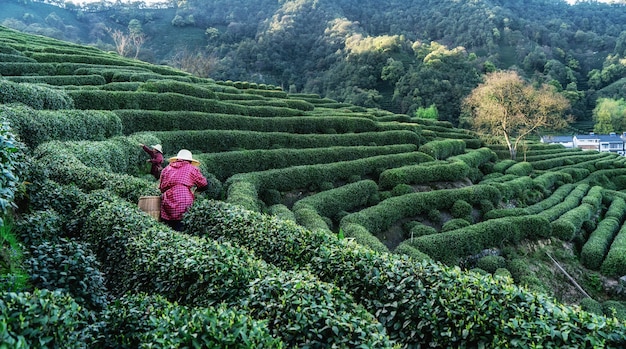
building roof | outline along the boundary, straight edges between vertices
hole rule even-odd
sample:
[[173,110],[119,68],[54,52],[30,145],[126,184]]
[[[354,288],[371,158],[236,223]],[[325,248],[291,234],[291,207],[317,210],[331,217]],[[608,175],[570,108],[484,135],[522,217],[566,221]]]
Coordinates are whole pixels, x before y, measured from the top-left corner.
[[607,135],[587,134],[589,135],[576,135],[575,138],[581,140],[599,140],[599,142],[606,143],[623,143],[624,141],[621,137],[615,134]]
[[561,136],[549,135],[547,136],[543,136],[541,137],[541,141],[545,143],[564,143],[573,142],[573,136]]

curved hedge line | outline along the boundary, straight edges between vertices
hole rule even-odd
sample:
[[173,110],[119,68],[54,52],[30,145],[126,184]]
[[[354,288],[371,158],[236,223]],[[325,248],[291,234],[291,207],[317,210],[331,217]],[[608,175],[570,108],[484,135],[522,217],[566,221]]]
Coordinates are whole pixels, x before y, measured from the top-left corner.
[[380,323],[347,293],[331,284],[320,281],[306,271],[282,271],[256,258],[250,251],[225,243],[221,243],[173,231],[141,212],[137,206],[113,197],[105,191],[92,194],[79,206],[74,215],[77,219],[76,232],[83,240],[100,247],[97,252],[103,271],[107,276],[107,286],[115,296],[131,293],[151,292],[181,304],[203,307],[225,303],[230,307],[246,310],[254,320],[267,320],[272,336],[282,339],[286,346],[339,347],[390,347],[391,343]]
[[248,150],[197,154],[196,158],[203,163],[204,169],[213,174],[222,181],[235,174],[284,168],[294,166],[320,164],[343,161],[348,161],[375,156],[402,153],[408,153],[418,148],[410,143],[406,145],[332,147],[316,148],[292,149]]
[[29,147],[34,148],[40,144],[53,140],[67,141],[72,140],[97,140],[101,141],[111,137],[121,135],[122,125],[120,120],[115,113],[107,111],[66,109],[58,110],[35,110],[29,107],[15,104],[16,105],[0,105],[0,111],[11,123],[16,131]]
[[171,92],[199,98],[210,99],[215,99],[216,95],[214,91],[208,88],[200,87],[196,84],[187,83],[174,80],[149,80],[139,86],[138,91],[153,92],[160,93]]
[[566,212],[550,224],[552,228],[553,235],[564,241],[572,241],[580,230],[584,222],[589,220],[599,211],[602,201],[602,194],[603,188],[599,186],[594,186],[589,191],[585,197],[582,200],[580,205]]
[[159,138],[164,149],[188,149],[201,152],[216,152],[247,149],[266,149],[289,148],[295,149],[316,148],[343,146],[382,146],[398,144],[419,144],[419,136],[413,132],[409,131],[370,132],[350,134],[294,134],[283,132],[267,132],[224,130],[203,130],[201,131],[176,131],[154,132],[148,133]]
[[[407,347],[433,346],[438,347],[504,347],[514,342],[519,346],[574,347],[591,348],[599,342],[614,348],[626,344],[625,327],[617,319],[600,317],[589,313],[558,305],[552,299],[520,289],[504,279],[464,272],[457,268],[448,268],[432,262],[417,262],[401,256],[374,252],[355,243],[322,233],[311,232],[291,222],[283,221],[221,202],[208,200],[200,202],[191,209],[185,219],[189,233],[232,242],[248,248],[268,262],[282,269],[309,269],[323,280],[334,283],[350,293],[372,313],[376,314],[380,322],[386,327],[390,337]],[[550,335],[556,332],[567,331],[567,335]]]
[[608,251],[615,236],[619,230],[626,213],[626,202],[621,198],[614,198],[604,218],[598,224],[596,228],[591,234],[583,246],[581,252],[581,263],[590,269],[597,270],[599,269]]
[[614,240],[611,244],[608,252],[600,268],[601,272],[605,275],[611,277],[620,277],[626,274],[626,225],[622,225]]
[[378,193],[378,185],[373,180],[364,180],[358,182],[347,184],[337,188],[320,192],[316,194],[308,196],[296,202],[291,209],[295,212],[304,207],[312,207],[319,215],[327,217],[333,217],[341,211],[348,211],[357,207],[366,205],[370,201],[372,196]]
[[460,140],[450,139],[444,140],[434,140],[420,146],[419,151],[423,152],[431,156],[436,160],[441,160],[446,159],[451,156],[462,154],[465,152],[466,144],[464,141]]
[[361,225],[373,234],[377,234],[387,229],[401,219],[407,217],[412,217],[423,213],[433,209],[448,209],[458,200],[463,200],[471,204],[478,204],[483,200],[487,200],[495,204],[499,202],[501,198],[500,192],[494,187],[487,185],[474,185],[474,186],[458,189],[452,189],[413,193],[387,199],[374,206],[366,208],[358,212],[350,214],[342,219],[341,226],[352,223]]
[[35,83],[59,86],[70,86],[74,85],[78,86],[87,85],[102,85],[106,84],[106,80],[100,75],[53,75],[51,76],[41,75],[35,76],[15,76],[11,77],[5,76],[6,79],[18,83]]
[[303,116],[290,118],[280,117],[266,117],[262,118],[240,115],[209,113],[186,111],[161,111],[139,110],[114,110],[120,118],[124,127],[124,134],[130,134],[143,131],[199,130],[233,130],[271,132],[284,132],[300,134],[317,134],[327,133],[331,130],[337,133],[358,133],[378,131],[378,125],[370,119],[359,117],[350,118],[331,116]]
[[572,191],[576,186],[572,184],[564,184],[553,192],[550,196],[535,204],[527,207],[522,208],[498,209],[491,210],[484,214],[484,218],[489,219],[500,218],[510,216],[519,216],[524,215],[537,214],[554,206],[562,202]]
[[246,106],[209,99],[200,98],[168,92],[163,93],[95,90],[75,90],[66,92],[72,98],[77,109],[101,109],[105,110],[128,109],[161,110],[166,111],[179,110],[224,113],[263,117],[274,116],[295,116],[302,115],[302,111],[288,108],[257,106]]
[[22,103],[35,109],[73,109],[74,103],[69,93],[61,90],[57,90],[35,84],[23,83],[15,83],[4,79],[0,79],[0,104],[18,103]]
[[417,164],[389,169],[381,173],[379,180],[379,184],[382,189],[389,189],[394,187],[399,184],[420,184],[439,181],[458,181],[467,177],[471,168],[465,163],[461,161],[434,161],[428,162],[428,158],[424,158],[423,161]]

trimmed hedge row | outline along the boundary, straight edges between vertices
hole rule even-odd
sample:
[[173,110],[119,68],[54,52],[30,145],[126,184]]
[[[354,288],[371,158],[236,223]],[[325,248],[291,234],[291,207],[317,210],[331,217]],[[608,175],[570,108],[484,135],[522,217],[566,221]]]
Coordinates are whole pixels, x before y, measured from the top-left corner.
[[[238,105],[251,106],[266,106],[288,108],[296,109],[304,111],[312,111],[315,107],[314,105],[308,102],[300,100],[292,99],[253,99],[255,100],[247,99],[236,99]],[[243,94],[236,96],[242,96]],[[222,97],[220,100],[224,100]]]
[[466,163],[471,168],[478,168],[483,165],[489,162],[496,162],[497,158],[494,152],[488,148],[484,147],[478,149],[469,151],[464,154],[454,156],[449,160],[459,160]]
[[605,275],[609,277],[620,277],[626,275],[626,225],[622,225],[610,246],[609,250],[599,270]]
[[137,110],[115,110],[122,121],[126,135],[142,131],[200,130],[232,130],[268,132],[280,132],[306,134],[340,133],[358,133],[379,131],[376,122],[366,118],[356,117],[352,118],[329,116],[303,116],[287,118],[283,117],[266,117],[262,118],[239,115],[196,112],[188,111],[159,111]]
[[268,149],[289,148],[294,149],[317,148],[323,148],[341,146],[382,146],[400,144],[419,144],[419,136],[413,132],[406,131],[369,132],[354,134],[293,134],[285,132],[267,132],[224,130],[204,130],[200,131],[176,131],[154,132],[148,133],[159,138],[164,149],[189,149],[198,152],[217,152],[247,149]]
[[122,127],[121,121],[114,113],[107,111],[65,109],[57,110],[35,110],[27,106],[14,104],[16,105],[0,105],[0,111],[11,123],[24,141],[29,147],[34,148],[47,141],[56,140],[66,141],[71,140],[102,140],[121,135]]
[[302,111],[287,108],[256,106],[245,106],[209,99],[205,99],[168,92],[163,93],[116,91],[92,90],[76,90],[66,92],[72,98],[77,109],[101,109],[105,110],[128,109],[161,110],[166,111],[179,110],[223,113],[263,117],[272,116],[297,116],[302,115]]
[[4,79],[0,79],[0,104],[18,103],[22,103],[35,109],[73,109],[74,103],[68,92],[53,89],[38,85],[25,83],[16,83]]
[[507,174],[512,174],[518,176],[529,176],[533,171],[533,165],[528,162],[519,162],[507,168],[504,173]]
[[[282,269],[309,269],[323,280],[334,283],[347,290],[376,317],[386,328],[391,338],[397,340],[405,347],[505,347],[514,343],[519,346],[574,347],[591,347],[601,342],[610,347],[617,347],[626,344],[625,327],[617,319],[601,317],[560,305],[545,296],[528,292],[503,279],[471,273],[429,262],[417,262],[401,256],[374,252],[348,240],[339,240],[324,233],[311,232],[291,222],[283,221],[221,202],[207,200],[195,204],[185,218],[189,233],[232,242],[248,248],[268,262]],[[568,336],[552,335],[556,331],[566,331]],[[546,223],[540,219],[536,222]]]
[[515,244],[525,239],[536,239],[549,237],[551,232],[550,224],[545,218],[534,215],[517,217],[508,217],[490,220],[471,225],[458,229],[437,234],[422,236],[411,240],[408,244],[438,261],[453,265],[458,264],[459,259],[479,252],[485,249],[499,246],[504,243]]
[[281,340],[272,337],[268,322],[251,319],[247,313],[239,309],[228,309],[224,304],[217,307],[189,307],[170,302],[160,295],[135,294],[123,296],[105,310],[103,317],[107,325],[108,342],[115,343],[120,348],[148,348],[157,345],[163,348],[243,348],[249,349],[260,348],[283,348],[284,344]]
[[614,198],[603,220],[599,222],[596,228],[591,234],[581,250],[581,260],[582,264],[591,269],[598,270],[601,266],[615,236],[619,230],[624,218],[626,211],[626,202],[621,198]]
[[[154,182],[123,174],[107,173],[99,168],[86,166],[60,142],[53,141],[40,145],[34,152],[33,157],[39,166],[47,171],[48,176],[53,180],[63,185],[74,184],[79,188],[87,192],[99,189],[109,189],[121,197],[133,202],[138,202],[138,197],[160,195],[160,192]],[[110,161],[118,166],[124,166],[124,161],[113,161],[118,159],[102,159],[104,167]],[[85,144],[85,156],[89,157],[89,142]],[[102,143],[101,147],[106,147],[106,143]],[[148,144],[152,142],[141,142]],[[142,150],[136,147],[138,151]]]
[[418,151],[428,154],[436,160],[441,160],[446,159],[451,156],[462,154],[465,152],[466,144],[464,141],[460,140],[450,139],[440,140],[431,141],[427,143],[420,146]]
[[581,200],[585,197],[590,188],[590,186],[586,184],[579,184],[568,194],[562,202],[555,205],[536,214],[548,219],[551,222],[555,221],[561,216],[567,212],[577,207],[581,204]]
[[391,154],[406,153],[417,150],[415,145],[409,144],[405,145],[371,146],[336,147],[318,148],[292,149],[249,150],[199,154],[194,156],[204,164],[204,168],[222,181],[235,174],[284,168],[294,166],[320,164],[343,161],[348,161],[375,156]]
[[377,183],[371,180],[364,180],[358,182],[347,184],[337,188],[320,192],[316,194],[308,196],[296,202],[293,206],[292,210],[296,212],[302,208],[307,207],[312,207],[319,215],[327,217],[333,217],[342,211],[348,211],[360,206],[364,206],[370,202],[372,197],[378,193],[378,187]]
[[11,208],[16,207],[14,200],[23,179],[22,177],[24,169],[24,146],[18,140],[11,126],[11,122],[5,118],[4,113],[0,113],[0,206],[0,226],[3,226],[3,217]]
[[376,156],[362,159],[325,164],[295,166],[289,168],[238,174],[232,176],[225,182],[227,187],[238,182],[250,182],[260,192],[267,190],[274,189],[281,191],[287,191],[300,188],[306,188],[313,184],[318,184],[324,182],[335,182],[341,180],[347,180],[352,176],[357,175],[361,177],[371,176],[376,177],[386,169],[402,166],[409,163],[413,163],[420,160],[422,155],[416,152],[406,153]]
[[11,81],[19,83],[41,83],[50,85],[61,86],[67,85],[69,86],[74,85],[78,86],[85,85],[102,85],[106,84],[106,80],[100,75],[55,75],[49,76],[39,75],[37,76],[17,76],[11,77],[5,76],[4,78]]
[[3,346],[7,348],[23,349],[32,348],[66,348],[70,349],[79,348],[92,348],[91,344],[97,338],[100,330],[92,313],[79,305],[68,295],[59,291],[50,291],[45,289],[19,293],[7,292],[0,293],[0,340]]
[[342,219],[341,226],[352,223],[361,225],[373,234],[377,234],[387,229],[403,218],[408,217],[412,217],[429,211],[433,209],[441,210],[450,208],[458,200],[463,200],[473,205],[478,204],[483,200],[487,200],[495,204],[501,200],[501,194],[495,187],[488,185],[474,185],[474,186],[458,189],[449,189],[414,193],[390,198],[379,203],[378,205],[366,208],[358,212],[350,214]]
[[210,99],[215,99],[216,95],[214,91],[208,88],[200,87],[195,84],[187,83],[174,80],[149,80],[139,86],[138,91],[152,92],[159,93],[171,92],[199,98]]
[[564,201],[565,198],[574,190],[575,186],[572,184],[564,184],[553,192],[550,196],[539,202],[533,205],[523,208],[497,209],[491,210],[484,214],[484,219],[488,219],[501,218],[511,216],[517,216],[537,214],[550,208]]
[[420,184],[439,181],[458,181],[467,177],[471,168],[465,163],[461,161],[429,161],[425,158],[416,165],[412,165],[389,169],[381,173],[379,180],[379,184],[383,190],[392,188],[399,184]]
[[602,201],[602,192],[603,188],[599,186],[593,186],[582,200],[581,205],[568,211],[552,222],[550,224],[552,228],[553,235],[564,241],[572,241],[580,230],[584,222],[589,220],[599,211]]
[[531,162],[535,170],[551,170],[555,171],[566,166],[574,166],[587,168],[591,171],[595,171],[594,163],[604,158],[612,156],[611,154],[603,152],[604,153],[592,152],[584,152],[580,154],[568,156],[563,156],[553,159],[549,159]]
[[191,236],[171,230],[140,211],[137,206],[110,196],[107,192],[92,193],[74,213],[77,219],[76,230],[85,241],[100,247],[97,253],[107,277],[108,287],[114,295],[147,292],[159,294],[171,301],[176,301],[183,305],[192,305],[201,307],[212,306],[224,303],[228,306],[246,310],[251,318],[268,322],[272,336],[279,338],[289,347],[331,347],[390,347],[391,343],[380,323],[348,294],[335,286],[318,280],[308,272],[282,271],[256,258],[250,251],[228,244]]

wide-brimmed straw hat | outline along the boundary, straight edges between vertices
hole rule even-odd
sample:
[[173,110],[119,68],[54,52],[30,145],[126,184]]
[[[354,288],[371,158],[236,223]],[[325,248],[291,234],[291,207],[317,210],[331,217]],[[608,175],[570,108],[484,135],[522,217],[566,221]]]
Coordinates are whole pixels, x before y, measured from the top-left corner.
[[155,144],[157,145],[154,145],[151,147],[161,153],[163,153],[161,144]]
[[192,165],[196,166],[200,165],[200,161],[193,159],[192,154],[189,150],[185,149],[181,149],[175,157],[171,157],[168,162],[172,162],[180,160],[191,161]]

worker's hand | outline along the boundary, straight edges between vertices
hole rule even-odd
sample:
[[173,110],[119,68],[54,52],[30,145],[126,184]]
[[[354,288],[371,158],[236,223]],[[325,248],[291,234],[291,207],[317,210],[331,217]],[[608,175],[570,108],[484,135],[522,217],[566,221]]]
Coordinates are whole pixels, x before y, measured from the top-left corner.
[[139,146],[142,147],[145,145],[141,143],[140,142]]

